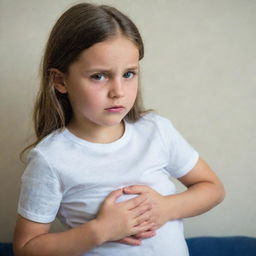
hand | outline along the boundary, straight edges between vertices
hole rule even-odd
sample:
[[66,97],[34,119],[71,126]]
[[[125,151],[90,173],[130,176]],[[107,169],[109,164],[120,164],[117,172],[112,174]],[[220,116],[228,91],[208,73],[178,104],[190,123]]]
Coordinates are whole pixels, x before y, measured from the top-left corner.
[[151,209],[151,203],[146,202],[146,198],[143,194],[136,197],[120,203],[116,202],[117,198],[123,194],[123,189],[118,189],[120,190],[113,191],[104,201],[95,220],[99,225],[101,229],[102,233],[103,241],[114,241],[122,239],[125,237],[128,237],[138,233],[142,233],[152,228],[155,224],[151,220],[149,213]]
[[141,239],[148,238],[155,236],[156,232],[153,230],[150,229],[144,232],[140,233],[138,233],[138,234],[127,237],[124,238],[119,240],[115,241],[116,242],[122,243],[130,245],[140,245],[141,243]]
[[127,194],[138,194],[142,196],[142,195],[146,197],[146,202],[150,204],[151,206],[150,215],[151,217],[151,221],[155,223],[155,225],[151,229],[146,232],[141,232],[136,234],[135,237],[140,238],[146,238],[150,231],[154,231],[160,227],[169,220],[169,217],[167,207],[167,200],[165,196],[163,196],[153,189],[147,186],[143,185],[134,185],[124,188],[123,189],[124,193]]

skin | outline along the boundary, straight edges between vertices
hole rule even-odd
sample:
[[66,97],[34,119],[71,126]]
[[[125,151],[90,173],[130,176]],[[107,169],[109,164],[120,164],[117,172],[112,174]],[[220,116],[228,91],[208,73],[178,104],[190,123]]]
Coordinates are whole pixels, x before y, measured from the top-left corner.
[[[136,185],[114,191],[105,199],[95,219],[70,230],[58,233],[50,233],[51,222],[46,224],[29,221],[18,214],[14,237],[14,250],[16,256],[45,255],[60,256],[79,255],[90,250],[95,247],[109,241],[113,241],[135,245],[140,245],[142,239],[155,235],[158,228],[168,221],[197,215],[207,211],[222,201],[224,197],[224,188],[220,181],[204,160],[200,158],[194,168],[187,174],[178,180],[188,188],[185,192],[175,195],[163,196],[149,187]],[[136,97],[138,86],[138,74],[133,75],[132,72],[138,73],[139,67],[139,55],[137,47],[129,40],[122,36],[118,36],[109,40],[94,45],[83,52],[78,60],[70,66],[68,74],[64,74],[56,69],[50,69],[54,74],[54,86],[60,93],[67,93],[74,111],[74,115],[67,128],[78,137],[97,143],[110,143],[121,137],[124,131],[123,119],[132,107]],[[121,203],[116,203],[117,198],[123,194],[139,194],[134,198]],[[124,110],[118,113],[111,113],[105,110],[114,105],[124,105]],[[109,69],[103,74],[103,69]],[[137,68],[131,70],[132,66]]]
[[[124,129],[122,120],[130,110],[134,104],[136,98],[138,86],[139,54],[137,47],[129,40],[121,36],[119,37],[95,44],[90,49],[86,50],[81,54],[80,59],[69,67],[69,74],[61,74],[56,70],[59,81],[54,87],[62,93],[67,93],[74,113],[73,117],[67,128],[79,137],[92,142],[101,143],[109,143],[121,137]],[[110,113],[105,109],[116,105],[120,105],[124,106],[124,110],[120,113]],[[136,67],[132,69],[129,67]]]

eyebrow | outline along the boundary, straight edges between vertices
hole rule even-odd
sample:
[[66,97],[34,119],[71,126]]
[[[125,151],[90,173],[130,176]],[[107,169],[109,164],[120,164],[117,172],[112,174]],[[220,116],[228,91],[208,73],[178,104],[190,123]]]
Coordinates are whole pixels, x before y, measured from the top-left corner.
[[[84,70],[88,73],[91,72],[89,73],[94,72],[109,72],[113,71],[111,69],[107,69],[99,67],[100,68],[94,67],[96,68],[88,69]],[[131,66],[129,67],[128,67],[124,70],[138,70],[139,68],[139,66]]]

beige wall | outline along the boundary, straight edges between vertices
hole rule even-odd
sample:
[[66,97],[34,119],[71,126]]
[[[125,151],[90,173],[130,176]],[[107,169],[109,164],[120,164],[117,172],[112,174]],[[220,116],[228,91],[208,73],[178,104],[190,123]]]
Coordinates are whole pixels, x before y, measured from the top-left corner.
[[[101,2],[114,5],[128,14],[138,26],[144,38],[146,54],[141,63],[143,72],[142,76],[143,88],[146,106],[154,108],[161,114],[169,118],[211,166],[224,182],[227,192],[226,201],[210,212],[198,217],[185,220],[185,236],[217,235],[215,236],[240,235],[256,236],[256,172],[255,168],[256,150],[255,115],[256,101],[256,78],[255,74],[256,62],[256,0],[207,0],[203,1],[155,0],[111,0]],[[26,143],[26,139],[32,135],[31,109],[38,84],[37,71],[43,47],[50,29],[60,13],[74,2],[66,0],[51,1],[27,0],[12,1],[0,0],[0,80],[0,140],[1,146],[0,165],[0,241],[11,241],[15,221],[20,179],[24,166],[18,161],[18,153]],[[60,226],[56,223],[53,230],[58,230]]]

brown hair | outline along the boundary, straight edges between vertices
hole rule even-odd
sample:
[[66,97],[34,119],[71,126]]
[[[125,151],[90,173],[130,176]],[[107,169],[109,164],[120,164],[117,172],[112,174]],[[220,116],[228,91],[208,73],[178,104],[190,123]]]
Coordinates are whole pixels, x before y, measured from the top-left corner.
[[[144,47],[142,39],[136,25],[125,15],[113,7],[105,5],[98,5],[86,3],[80,3],[70,8],[62,14],[53,27],[46,45],[45,51],[40,68],[40,75],[41,79],[40,88],[35,104],[33,117],[35,133],[37,138],[35,142],[24,149],[21,153],[21,159],[24,152],[36,145],[45,137],[53,131],[58,129],[62,129],[70,122],[72,115],[72,110],[71,105],[66,94],[62,94],[55,89],[53,83],[54,74],[49,69],[54,68],[64,73],[68,73],[69,66],[78,59],[81,52],[90,47],[96,43],[101,42],[115,36],[120,33],[135,44],[138,48],[140,61],[144,55]],[[144,110],[139,86],[137,97],[133,107],[125,117],[127,121],[134,122],[151,110]]]

